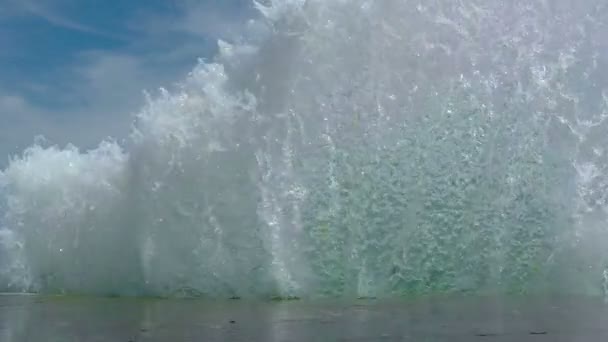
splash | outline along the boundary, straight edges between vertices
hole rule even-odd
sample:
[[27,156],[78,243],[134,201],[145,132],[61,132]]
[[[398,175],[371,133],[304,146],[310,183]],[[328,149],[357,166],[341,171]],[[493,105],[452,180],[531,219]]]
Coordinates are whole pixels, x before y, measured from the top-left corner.
[[12,161],[0,177],[0,290],[54,293],[228,297],[315,296],[376,297],[458,292],[550,291],[603,294],[608,266],[606,220],[608,97],[607,57],[603,38],[607,34],[608,8],[602,1],[394,1],[335,0],[277,1],[257,5],[260,17],[250,21],[244,41],[219,43],[220,52],[212,64],[199,63],[179,88],[152,96],[137,116],[130,139],[123,145],[108,140],[89,152],[37,144]]

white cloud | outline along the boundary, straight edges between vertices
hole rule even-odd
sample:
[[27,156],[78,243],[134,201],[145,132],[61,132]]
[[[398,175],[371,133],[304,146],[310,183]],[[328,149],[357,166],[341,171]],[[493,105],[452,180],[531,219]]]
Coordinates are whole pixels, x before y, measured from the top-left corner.
[[198,5],[185,11],[182,19],[176,22],[174,29],[195,35],[225,38],[238,34],[242,29],[244,22],[240,17],[236,16],[232,17],[228,17],[209,7],[209,5],[205,6]]
[[0,97],[0,107],[7,115],[18,112],[22,111],[26,105],[25,101],[22,97],[13,95],[5,95]]
[[0,166],[4,165],[8,159],[8,156],[16,153],[31,143],[37,134],[35,131],[37,127],[42,127],[46,126],[39,110],[28,103],[26,99],[18,95],[12,94],[4,94],[0,91],[0,156],[3,156],[0,160]]
[[226,2],[234,4],[230,5],[210,1],[174,0],[174,12],[169,14],[165,14],[141,12],[135,22],[130,25],[131,29],[156,36],[160,34],[184,34],[206,38],[219,39],[229,39],[239,35],[244,27],[246,23],[247,18],[251,16],[253,11],[253,1],[247,0]]
[[37,136],[44,136],[51,143],[63,146],[69,143],[73,143],[83,148],[89,148],[94,146],[108,135],[113,135],[120,131],[120,127],[128,124],[129,120],[128,115],[116,116],[111,119],[103,116],[100,112],[96,112],[91,115],[82,115],[78,113],[79,109],[71,109],[67,112],[61,112],[38,107],[19,95],[1,95],[0,102],[0,169],[5,166],[9,156],[19,155],[26,147],[31,145]]
[[42,107],[24,94],[10,93],[0,87],[0,169],[6,165],[6,156],[18,154],[33,142],[35,136],[42,135],[51,143],[63,146],[68,143],[87,149],[95,146],[104,139],[110,137],[120,140],[128,135],[134,115],[142,106],[144,102],[143,90],[154,91],[162,86],[170,86],[181,79],[194,65],[195,61],[182,66],[183,73],[176,73],[175,68],[159,69],[156,64],[148,64],[146,57],[112,52],[96,51],[82,54],[76,63],[55,76],[55,84],[33,84],[24,86],[36,94],[42,93],[47,97],[66,105],[47,107]]
[[[43,135],[51,142],[61,146],[70,143],[85,149],[93,147],[105,138],[111,136],[121,141],[129,133],[133,116],[141,107],[144,101],[143,90],[154,91],[160,87],[170,87],[184,77],[194,66],[198,57],[209,57],[214,39],[237,29],[246,20],[232,14],[224,20],[220,18],[212,19],[213,13],[198,2],[185,2],[176,5],[177,12],[170,14],[142,14],[131,21],[130,25],[138,28],[139,38],[120,50],[81,51],[69,65],[48,69],[40,79],[23,78],[18,85],[8,84],[0,78],[0,170],[6,165],[6,156],[19,153],[34,141],[34,136]],[[59,13],[57,0],[46,2],[43,8],[40,1],[32,8],[30,0],[20,6],[28,6],[29,10],[55,25],[90,33],[106,34],[95,29],[54,14]]]

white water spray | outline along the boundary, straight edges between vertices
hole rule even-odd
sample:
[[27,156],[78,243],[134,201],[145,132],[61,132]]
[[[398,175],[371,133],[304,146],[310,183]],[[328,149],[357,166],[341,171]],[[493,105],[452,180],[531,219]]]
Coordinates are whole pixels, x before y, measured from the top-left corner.
[[0,175],[0,290],[99,294],[234,297],[285,296],[387,296],[460,291],[560,291],[598,294],[605,290],[607,168],[608,54],[602,38],[608,33],[608,8],[600,1],[455,1],[275,0],[268,6],[257,4],[261,17],[250,22],[247,43],[219,42],[220,52],[212,64],[200,63],[177,90],[152,96],[137,117],[130,140],[123,146],[108,140],[90,152],[35,145],[14,161]]

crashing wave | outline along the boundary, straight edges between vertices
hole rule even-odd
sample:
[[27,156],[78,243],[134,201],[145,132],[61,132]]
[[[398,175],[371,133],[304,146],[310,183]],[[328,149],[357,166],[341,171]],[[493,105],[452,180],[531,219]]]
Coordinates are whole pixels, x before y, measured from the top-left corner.
[[228,297],[313,296],[375,297],[463,291],[555,291],[600,294],[605,284],[606,158],[608,103],[605,50],[600,43],[605,35],[608,11],[601,1],[454,1],[275,0],[268,4],[256,4],[261,16],[250,22],[247,43],[219,42],[220,53],[211,64],[199,63],[179,88],[152,96],[137,116],[130,139],[123,146],[108,140],[89,152],[36,144],[0,173],[0,290],[54,293]]

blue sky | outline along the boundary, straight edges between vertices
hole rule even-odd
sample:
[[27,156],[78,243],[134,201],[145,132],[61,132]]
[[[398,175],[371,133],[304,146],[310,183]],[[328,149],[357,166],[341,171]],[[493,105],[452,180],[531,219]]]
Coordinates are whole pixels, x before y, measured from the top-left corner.
[[214,55],[218,37],[229,41],[237,38],[247,20],[255,14],[250,0],[0,0],[0,167],[5,166],[9,156],[20,152],[34,141],[35,135],[44,135],[50,142],[62,145],[70,142],[84,148],[94,147],[102,138],[112,136],[121,139],[128,133],[132,116],[143,104],[143,90],[152,92],[162,86],[169,87],[184,78],[196,63],[197,58],[209,59]]

